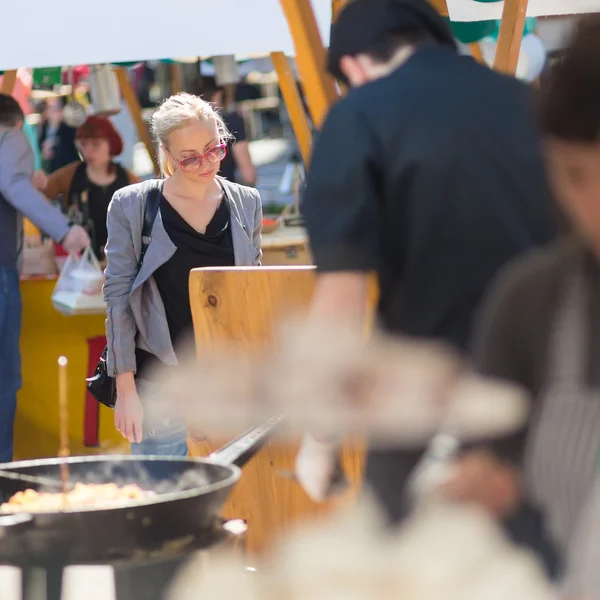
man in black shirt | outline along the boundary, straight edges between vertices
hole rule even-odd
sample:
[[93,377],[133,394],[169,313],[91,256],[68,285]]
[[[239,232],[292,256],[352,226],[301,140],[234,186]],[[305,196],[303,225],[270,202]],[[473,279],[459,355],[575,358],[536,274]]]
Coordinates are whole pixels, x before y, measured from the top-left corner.
[[[309,173],[303,210],[319,277],[312,310],[319,318],[361,319],[366,311],[368,272],[377,272],[380,289],[379,319],[385,330],[399,334],[438,339],[466,351],[474,314],[487,285],[507,261],[554,238],[554,221],[533,118],[530,91],[518,81],[498,74],[457,53],[453,39],[444,21],[425,0],[355,0],[342,12],[332,30],[328,68],[333,75],[351,86],[350,93],[331,109],[316,144]],[[423,452],[372,450],[367,457],[366,478],[394,521],[406,512],[404,484]]]
[[226,156],[221,163],[219,174],[234,183],[239,183],[253,187],[256,183],[256,171],[251,158],[243,118],[235,111],[222,111],[224,100],[224,89],[217,85],[214,78],[204,76],[202,80],[200,95],[206,100],[214,104],[216,108],[220,110],[226,126],[234,139],[228,142]]

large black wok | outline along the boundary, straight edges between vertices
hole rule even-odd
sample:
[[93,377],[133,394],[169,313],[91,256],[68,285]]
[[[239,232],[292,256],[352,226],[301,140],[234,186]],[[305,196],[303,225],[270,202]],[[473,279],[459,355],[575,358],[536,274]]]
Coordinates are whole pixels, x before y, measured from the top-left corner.
[[0,516],[0,563],[21,566],[102,562],[134,556],[136,552],[160,551],[167,543],[177,544],[193,538],[208,545],[214,537],[216,517],[241,474],[240,467],[247,462],[262,445],[280,419],[276,418],[247,432],[206,459],[118,456],[89,456],[64,459],[46,459],[0,464],[0,495],[3,502],[19,490],[44,487],[2,476],[2,472],[60,480],[60,464],[68,462],[71,482],[98,483],[114,482],[120,485],[135,483],[144,489],[153,490],[157,494],[145,500],[120,507],[101,509],[70,509],[60,512],[6,515]]

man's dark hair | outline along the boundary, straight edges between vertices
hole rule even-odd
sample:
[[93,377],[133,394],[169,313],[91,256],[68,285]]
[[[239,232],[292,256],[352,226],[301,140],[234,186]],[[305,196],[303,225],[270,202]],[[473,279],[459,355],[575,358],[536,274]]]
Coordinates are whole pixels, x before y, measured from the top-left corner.
[[363,52],[375,61],[381,63],[386,63],[390,61],[399,49],[407,46],[418,47],[427,44],[437,43],[431,34],[427,31],[423,29],[415,29],[388,33],[384,35],[376,42],[368,47]]
[[552,66],[540,90],[538,110],[540,124],[544,133],[567,141],[587,143],[600,142],[600,13],[583,17],[579,23],[569,44]]
[[24,114],[18,102],[11,96],[3,94],[0,94],[0,125],[11,127],[14,127],[24,120]]

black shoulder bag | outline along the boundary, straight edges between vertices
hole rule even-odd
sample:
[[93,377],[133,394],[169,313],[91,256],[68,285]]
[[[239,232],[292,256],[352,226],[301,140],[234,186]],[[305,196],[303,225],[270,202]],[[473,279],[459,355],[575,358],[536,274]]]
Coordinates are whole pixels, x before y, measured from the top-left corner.
[[[108,374],[107,361],[107,348],[105,347],[94,373],[92,377],[87,379],[87,388],[91,395],[100,403],[110,408],[114,408],[116,403],[116,386],[115,379]],[[145,254],[151,242],[151,233],[160,205],[160,192],[161,186],[157,185],[150,190],[147,197],[144,212],[144,220],[142,230],[142,243],[140,257],[138,263],[138,273],[142,265]]]

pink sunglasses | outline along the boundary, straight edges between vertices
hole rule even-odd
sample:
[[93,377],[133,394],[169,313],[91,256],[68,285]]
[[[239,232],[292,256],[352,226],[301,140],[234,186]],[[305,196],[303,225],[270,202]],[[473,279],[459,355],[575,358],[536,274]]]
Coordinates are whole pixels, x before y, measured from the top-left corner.
[[227,148],[226,144],[220,144],[211,148],[205,153],[201,155],[196,155],[190,156],[182,160],[178,160],[173,157],[181,170],[186,173],[193,173],[198,171],[206,161],[212,164],[218,163],[225,158],[227,152]]

